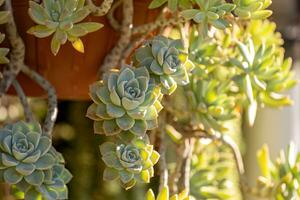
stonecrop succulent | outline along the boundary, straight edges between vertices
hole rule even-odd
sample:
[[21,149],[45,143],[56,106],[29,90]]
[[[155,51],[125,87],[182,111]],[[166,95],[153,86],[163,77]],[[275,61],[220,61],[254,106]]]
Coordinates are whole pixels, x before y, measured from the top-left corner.
[[233,0],[233,3],[237,5],[237,7],[234,12],[236,15],[242,19],[263,19],[267,18],[272,15],[272,11],[270,10],[265,10],[271,5],[272,1],[273,0]]
[[33,1],[28,2],[30,7],[28,12],[33,21],[39,25],[31,27],[27,32],[39,38],[44,38],[54,34],[52,38],[51,45],[51,52],[56,56],[60,48],[60,47],[68,41],[72,42],[73,47],[80,52],[84,52],[84,47],[80,37],[92,32],[99,30],[103,25],[95,22],[80,22],[84,19],[91,13],[88,7],[84,5],[86,0],[45,0],[40,4]]
[[66,179],[56,180],[55,169],[57,164],[61,164],[61,155],[57,153],[53,147],[51,147],[51,140],[47,136],[43,136],[41,128],[37,123],[31,123],[19,122],[14,124],[5,126],[0,132],[0,151],[1,155],[0,160],[0,173],[1,181],[15,186],[25,194],[25,200],[35,199],[39,196],[49,199],[67,199],[67,189],[65,184],[61,185],[62,182],[66,183],[70,180],[71,176],[69,172],[65,169],[60,173],[64,173]]
[[230,59],[230,64],[238,69],[236,74],[233,78],[241,90],[246,94],[248,101],[247,107],[249,124],[251,125],[254,123],[255,115],[258,103],[266,103],[267,105],[278,106],[288,105],[291,103],[288,97],[279,93],[294,86],[296,82],[293,78],[293,75],[290,71],[291,63],[291,59],[284,59],[283,53],[282,49],[272,45],[267,46],[263,44],[256,48],[253,43],[252,39],[248,39],[246,44],[239,41],[237,45],[241,56]]
[[217,131],[222,132],[228,130],[223,124],[224,121],[232,119],[236,116],[235,111],[235,105],[236,103],[234,97],[228,95],[229,87],[230,87],[229,83],[224,82],[220,82],[215,79],[201,79],[196,75],[191,77],[191,83],[189,86],[183,87],[178,88],[174,95],[170,97],[170,103],[168,103],[167,108],[173,115],[178,123],[182,123],[186,125],[191,125],[202,129],[209,132]]
[[236,8],[235,4],[227,3],[223,0],[197,0],[196,2],[199,8],[195,9],[187,9],[181,12],[181,15],[188,20],[192,20],[203,25],[204,29],[203,30],[205,35],[207,33],[208,29],[208,25],[211,25],[219,29],[224,29],[230,26],[230,24],[226,19],[225,17],[231,14],[231,12]]
[[135,68],[130,66],[124,65],[120,71],[111,71],[104,75],[104,81],[97,82],[90,87],[90,95],[94,103],[89,108],[87,112],[87,116],[95,121],[94,124],[94,132],[100,134],[105,134],[108,136],[119,134],[123,131],[129,131],[137,136],[143,136],[147,130],[151,130],[157,127],[157,120],[158,114],[162,108],[160,101],[162,96],[160,89],[150,78],[149,72],[146,67]]
[[161,83],[162,89],[162,93],[170,95],[175,91],[178,85],[187,85],[189,82],[189,73],[194,69],[194,64],[188,59],[187,55],[180,51],[181,45],[180,41],[167,38],[163,36],[157,36],[152,39],[148,41],[141,47],[135,52],[134,56],[135,62],[137,66],[146,66],[150,73],[158,83]]
[[141,139],[134,139],[128,144],[120,143],[122,144],[115,144],[111,142],[106,142],[100,146],[100,150],[102,155],[102,159],[105,163],[107,167],[104,172],[104,180],[114,180],[119,179],[121,184],[125,189],[129,189],[133,187],[137,183],[135,182],[149,183],[150,178],[154,176],[154,170],[153,166],[158,162],[159,158],[159,153],[153,150],[153,146]]
[[257,153],[257,157],[258,161],[261,171],[262,175],[258,178],[257,183],[255,190],[260,193],[261,197],[266,197],[271,199],[282,200],[292,200],[300,198],[300,187],[299,189],[300,181],[300,154],[296,152],[296,148],[295,144],[291,143],[288,147],[287,152],[281,151],[279,157],[273,163],[270,158],[268,146],[264,145]]

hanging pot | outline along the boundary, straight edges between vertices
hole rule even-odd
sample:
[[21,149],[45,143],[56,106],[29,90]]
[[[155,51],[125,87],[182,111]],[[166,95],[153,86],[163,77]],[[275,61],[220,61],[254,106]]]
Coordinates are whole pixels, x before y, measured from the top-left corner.
[[[29,28],[34,25],[28,14],[28,0],[14,0],[13,3],[14,15],[19,32],[25,43],[26,47],[26,54],[25,63],[35,70],[47,79],[55,88],[59,99],[70,100],[85,100],[89,99],[88,93],[89,85],[98,79],[97,74],[100,67],[105,57],[112,49],[118,39],[118,33],[110,26],[106,17],[96,17],[90,16],[85,20],[103,23],[105,27],[96,32],[91,33],[82,38],[85,48],[85,54],[80,53],[73,49],[72,45],[69,42],[62,46],[57,56],[52,55],[50,48],[51,37],[40,39],[26,33]],[[150,0],[139,0],[134,2],[134,25],[140,25],[154,21],[160,11],[156,10],[149,10],[148,7]],[[28,96],[41,96],[47,94],[42,89],[22,74],[17,77]],[[97,5],[100,5],[101,1],[99,1]]]

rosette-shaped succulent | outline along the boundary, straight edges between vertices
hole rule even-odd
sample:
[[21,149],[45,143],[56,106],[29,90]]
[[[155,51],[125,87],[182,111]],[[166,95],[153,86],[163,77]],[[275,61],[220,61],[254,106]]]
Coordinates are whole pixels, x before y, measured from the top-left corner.
[[72,43],[74,48],[80,52],[84,52],[84,47],[82,42],[80,38],[88,33],[96,31],[102,27],[102,24],[97,23],[93,22],[89,22],[79,23],[91,13],[88,7],[84,5],[86,0],[45,0],[40,4],[33,1],[29,1],[29,14],[33,21],[39,25],[34,26],[28,30],[28,33],[33,35],[39,38],[44,38],[49,36],[54,33],[51,43],[51,51],[55,56],[58,52],[61,45],[65,44],[68,40]]
[[25,182],[21,182],[16,185],[16,191],[17,189],[16,197],[21,198],[27,200],[36,199],[59,200],[68,199],[68,189],[66,184],[71,180],[72,176],[68,170],[64,166],[64,160],[63,156],[59,153],[52,147],[49,152],[55,159],[55,165],[50,169],[44,170],[45,177],[43,183],[40,185],[31,185]]
[[119,71],[111,71],[104,76],[104,80],[93,84],[90,88],[90,95],[94,102],[89,108],[87,112],[87,116],[95,121],[94,124],[94,132],[100,134],[105,134],[109,136],[118,134],[122,131],[129,131],[135,135],[142,136],[148,131],[157,127],[157,120],[158,114],[162,108],[162,106],[160,102],[162,95],[159,87],[155,85],[153,81],[151,81],[149,73],[146,67],[134,68],[126,65]]
[[107,166],[104,172],[104,180],[112,180],[119,179],[121,184],[125,189],[129,189],[133,187],[137,183],[135,182],[149,183],[150,179],[154,175],[154,171],[153,166],[158,162],[159,158],[159,153],[153,150],[153,146],[141,139],[134,139],[131,143],[127,144],[116,144],[109,142],[104,143],[100,146],[100,150],[102,155],[103,160]]
[[28,124],[23,122],[19,122],[12,125],[8,125],[0,131],[0,151],[1,155],[0,160],[0,172],[1,176],[6,183],[13,184],[17,184],[23,181],[31,185],[38,186],[42,184],[44,180],[46,175],[44,171],[52,168],[55,163],[55,159],[51,153],[48,152],[51,146],[51,140],[47,137],[41,135],[42,131],[38,124]]
[[181,12],[182,16],[190,21],[191,19],[197,23],[199,23],[203,24],[204,30],[204,34],[207,34],[209,24],[219,29],[223,29],[227,28],[231,25],[230,24],[226,19],[227,16],[231,14],[231,12],[236,8],[235,4],[227,3],[223,0],[212,0],[208,1],[204,0],[197,0],[196,2],[198,5],[199,9],[187,9]]
[[134,58],[138,66],[144,66],[148,68],[151,74],[157,82],[161,83],[162,89],[163,94],[171,94],[174,92],[178,85],[185,85],[189,83],[189,78],[188,74],[194,67],[193,63],[187,58],[187,55],[183,54],[179,49],[181,45],[179,40],[173,40],[162,36],[158,36],[146,42],[144,46],[140,47],[135,53]]

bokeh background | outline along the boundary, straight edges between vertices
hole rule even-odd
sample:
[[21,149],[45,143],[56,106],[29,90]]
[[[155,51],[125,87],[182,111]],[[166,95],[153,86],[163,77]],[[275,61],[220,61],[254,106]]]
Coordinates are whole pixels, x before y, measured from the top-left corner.
[[[54,145],[64,156],[66,160],[67,166],[74,176],[69,185],[70,200],[102,200],[106,199],[115,200],[142,200],[146,190],[150,187],[156,189],[158,184],[158,178],[153,178],[150,185],[139,185],[133,190],[126,192],[113,182],[102,182],[102,175],[104,166],[101,160],[99,150],[99,144],[104,143],[105,137],[93,134],[92,121],[85,117],[85,113],[90,102],[61,101],[59,104],[59,110],[57,123],[53,134]],[[243,153],[249,184],[255,184],[255,179],[259,174],[256,159],[256,152],[264,143],[268,143],[273,158],[278,155],[280,149],[285,148],[290,141],[294,141],[300,148],[300,86],[298,85],[289,93],[294,101],[294,105],[290,107],[277,110],[264,108],[259,110],[254,128],[244,126],[242,135],[239,127],[233,127],[232,134],[235,140],[239,143]],[[278,24],[278,29],[282,34],[285,41],[286,55],[294,58],[294,69],[299,79],[300,77],[300,4],[299,0],[273,0],[273,5],[274,15],[270,18]],[[22,118],[23,113],[22,108],[17,99],[13,97],[4,97],[0,103],[0,123],[16,120]],[[231,155],[227,156],[228,150],[218,150],[212,148],[208,150],[203,149],[203,155],[216,155],[217,159],[206,161],[202,169],[212,167],[214,163],[224,163],[231,167],[233,160]],[[30,99],[30,104],[34,112],[41,121],[45,116],[47,106],[45,100],[35,99]],[[234,165],[224,178],[231,181],[233,187],[237,188],[235,181],[236,173]],[[253,200],[253,197],[242,197],[239,192],[234,189],[228,192],[234,192],[232,200],[246,199]],[[2,186],[0,192],[0,199],[10,199],[11,197],[5,197],[6,188]],[[195,175],[190,182],[193,183],[193,179],[201,178],[201,173],[198,177],[195,171]],[[223,155],[227,159],[221,159]]]

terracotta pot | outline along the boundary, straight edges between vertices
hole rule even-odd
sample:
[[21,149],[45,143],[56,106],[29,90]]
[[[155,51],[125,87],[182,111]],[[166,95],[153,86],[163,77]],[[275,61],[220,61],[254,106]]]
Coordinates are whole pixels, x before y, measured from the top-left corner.
[[[27,14],[28,6],[28,0],[14,0],[13,2],[14,14],[19,32],[26,45],[26,58],[25,62],[31,67],[51,82],[56,89],[59,99],[85,100],[89,99],[88,92],[88,88],[90,84],[97,80],[97,73],[105,56],[112,48],[118,39],[118,35],[112,28],[105,17],[89,17],[86,21],[96,21],[105,25],[105,27],[96,32],[89,34],[82,38],[85,46],[85,53],[82,54],[73,49],[72,45],[68,43],[62,46],[61,50],[57,56],[53,56],[50,51],[50,42],[51,38],[42,39],[38,39],[26,33],[27,30],[34,24]],[[134,0],[134,24],[138,25],[153,21],[154,21],[159,12],[158,10],[149,11],[147,7],[151,0]],[[25,91],[28,96],[39,96],[47,94],[34,83],[22,74],[20,74],[18,78]]]

